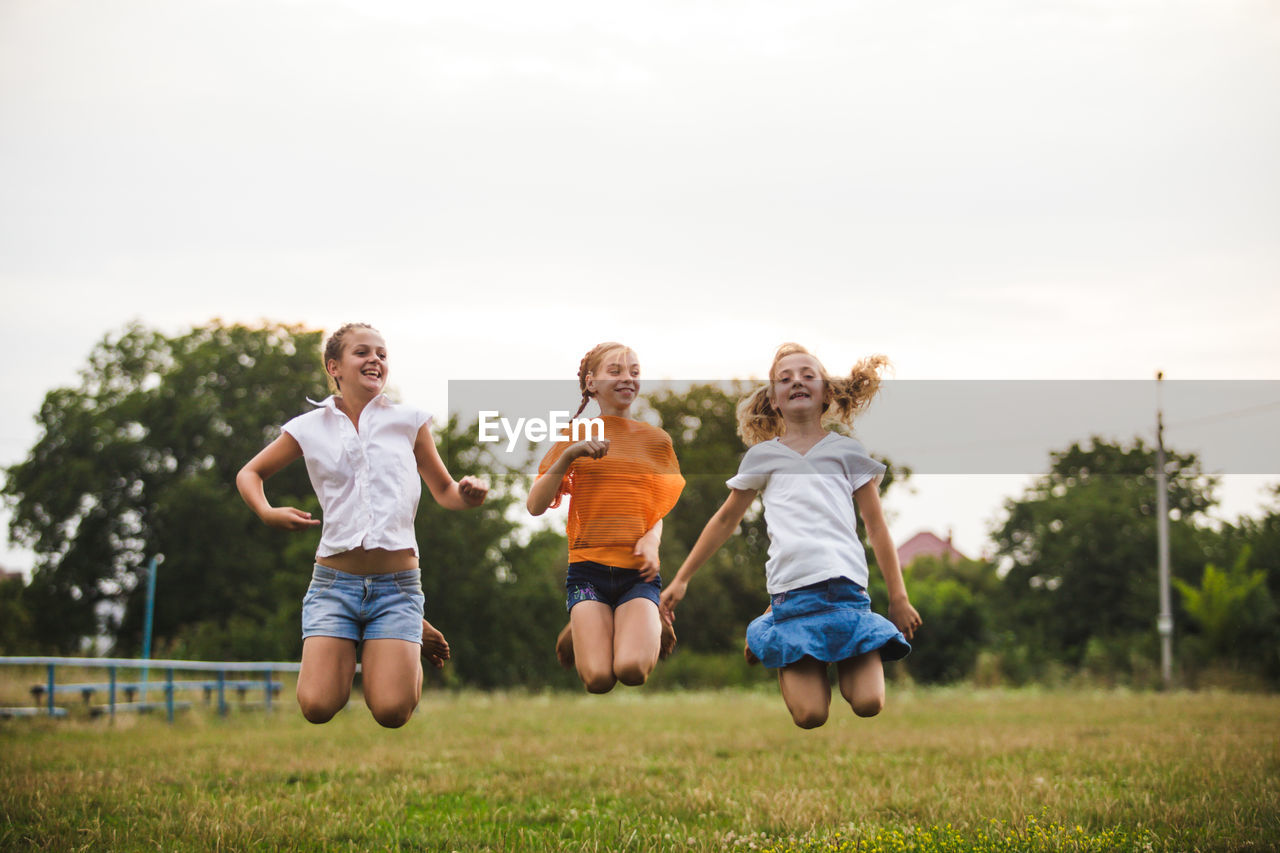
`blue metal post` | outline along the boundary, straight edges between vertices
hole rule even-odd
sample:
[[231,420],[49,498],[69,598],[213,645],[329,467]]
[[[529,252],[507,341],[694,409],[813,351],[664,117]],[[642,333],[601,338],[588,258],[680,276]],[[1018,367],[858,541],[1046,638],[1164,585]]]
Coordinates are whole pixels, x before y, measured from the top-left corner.
[[265,710],[269,712],[272,708],[272,670],[268,669],[266,672],[265,697]]
[[[145,613],[143,649],[143,659],[149,661],[151,657],[152,633],[157,563],[156,557],[152,556],[148,563],[147,595]],[[141,685],[141,702],[146,702],[147,687],[149,678],[149,668],[144,668],[142,672]]]
[[217,674],[218,710],[220,716],[226,716],[228,711],[225,696],[225,671],[219,670]]
[[47,705],[48,713],[50,717],[54,716],[55,710],[54,694],[55,682],[55,672],[56,664],[50,663],[47,667]]
[[117,679],[115,666],[108,666],[109,680],[109,713],[111,721],[114,722],[115,718],[116,689]]
[[166,668],[166,680],[165,691],[166,699],[167,721],[172,724],[174,717],[174,693],[173,674],[174,670],[171,668]]

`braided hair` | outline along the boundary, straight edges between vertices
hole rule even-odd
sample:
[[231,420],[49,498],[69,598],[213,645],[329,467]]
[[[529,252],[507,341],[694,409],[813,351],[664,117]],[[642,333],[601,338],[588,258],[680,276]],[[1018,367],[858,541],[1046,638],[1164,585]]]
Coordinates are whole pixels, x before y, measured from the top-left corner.
[[773,401],[772,385],[778,363],[785,357],[795,354],[805,354],[814,358],[824,384],[823,423],[834,422],[851,427],[853,421],[868,405],[879,389],[883,373],[891,364],[886,356],[877,354],[861,359],[846,376],[831,378],[819,360],[803,346],[793,343],[784,343],[776,352],[768,374],[769,383],[744,398],[737,407],[738,434],[749,447],[785,434],[785,424]]
[[598,371],[606,356],[617,350],[625,350],[634,354],[629,347],[617,342],[606,342],[597,345],[585,354],[581,360],[578,371],[578,377],[581,394],[581,403],[571,420],[577,418],[586,407],[589,401],[594,395],[587,387],[587,374],[594,374]]

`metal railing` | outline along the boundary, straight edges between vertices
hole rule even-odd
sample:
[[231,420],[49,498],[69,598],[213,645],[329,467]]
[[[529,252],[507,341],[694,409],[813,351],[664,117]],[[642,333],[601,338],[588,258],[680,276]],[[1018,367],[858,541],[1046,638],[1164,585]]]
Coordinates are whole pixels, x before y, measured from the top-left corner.
[[[145,710],[164,705],[169,723],[173,721],[175,708],[189,703],[175,703],[175,691],[202,687],[209,698],[216,691],[219,715],[227,714],[226,689],[234,689],[242,694],[245,690],[259,687],[263,690],[265,707],[270,711],[274,692],[281,689],[281,682],[274,679],[275,673],[298,672],[301,664],[293,662],[217,662],[182,660],[146,660],[118,658],[20,657],[0,657],[0,665],[27,666],[45,666],[47,679],[38,692],[50,717],[66,713],[54,703],[57,694],[79,693],[88,699],[99,690],[105,690],[107,697],[106,709],[113,719],[117,710]],[[56,677],[59,666],[107,670],[107,682],[99,684],[58,684]],[[142,670],[140,681],[121,685],[117,676],[119,669]],[[213,673],[212,677],[201,680],[175,680],[174,673],[202,672]],[[141,702],[117,703],[117,693],[122,690],[141,693]],[[164,695],[164,703],[149,703],[146,699],[147,690],[162,690]],[[148,680],[152,669],[163,672],[163,679],[153,684]],[[228,674],[262,675],[261,679],[244,677],[228,680]]]

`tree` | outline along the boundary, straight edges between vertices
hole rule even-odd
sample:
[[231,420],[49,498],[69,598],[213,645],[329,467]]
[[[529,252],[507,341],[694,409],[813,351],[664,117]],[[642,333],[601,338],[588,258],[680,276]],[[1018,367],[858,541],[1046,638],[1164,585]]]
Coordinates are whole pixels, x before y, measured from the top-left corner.
[[[1130,445],[1116,444],[1094,436],[1087,445],[1075,444],[1063,451],[1051,453],[1051,470],[1037,480],[1020,498],[1006,501],[1007,519],[995,535],[998,558],[1007,568],[1003,590],[1006,600],[997,610],[1003,627],[1016,632],[1026,645],[1074,664],[1079,662],[1091,637],[1121,642],[1135,635],[1153,632],[1157,606],[1155,452],[1138,438]],[[1203,474],[1195,454],[1167,453],[1173,576],[1189,579],[1203,566],[1206,532],[1199,524],[1214,501],[1215,478]]]
[[[6,470],[4,492],[13,509],[10,537],[37,553],[30,591],[34,643],[68,651],[77,649],[83,638],[103,634],[114,639],[121,653],[138,649],[142,631],[143,567],[150,555],[165,554],[157,585],[156,636],[173,637],[182,626],[206,620],[225,621],[234,613],[255,620],[275,612],[282,590],[263,580],[277,578],[315,543],[289,542],[239,507],[232,483],[239,466],[273,437],[280,424],[300,411],[306,396],[322,397],[324,386],[318,363],[319,333],[288,325],[229,326],[215,322],[172,339],[135,323],[116,336],[106,336],[92,351],[78,387],[49,391],[37,417],[42,432],[26,460]],[[300,465],[272,482],[277,499],[307,505],[311,491]],[[301,581],[281,584],[292,594],[296,588]]]
[[957,560],[921,555],[903,570],[912,603],[924,617],[924,622],[913,641],[913,651],[904,663],[914,680],[927,683],[951,682],[967,678],[974,669],[979,653],[989,640],[990,607],[1001,583],[992,564],[978,560]]
[[21,578],[0,578],[0,654],[7,655],[17,654],[23,651],[39,651],[31,644],[32,615],[27,602],[26,588]]

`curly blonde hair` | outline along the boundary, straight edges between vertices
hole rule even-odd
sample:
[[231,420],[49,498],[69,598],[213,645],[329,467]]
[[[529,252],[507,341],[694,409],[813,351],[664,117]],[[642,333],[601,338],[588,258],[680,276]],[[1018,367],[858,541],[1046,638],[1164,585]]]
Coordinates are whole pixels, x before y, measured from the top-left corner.
[[847,376],[831,378],[820,361],[804,347],[795,343],[784,343],[776,352],[768,374],[769,383],[759,388],[741,400],[737,408],[738,434],[749,447],[782,435],[787,427],[774,404],[772,389],[778,363],[785,357],[796,354],[810,355],[817,364],[824,384],[823,424],[832,422],[851,427],[853,421],[868,405],[880,387],[883,372],[890,366],[887,356],[878,354],[866,357],[858,362]]
[[365,329],[380,335],[382,334],[368,323],[357,322],[345,324],[330,334],[324,344],[322,358],[328,385],[331,393],[340,394],[340,386],[335,377],[329,374],[327,365],[330,360],[341,361],[345,345],[345,338],[349,333],[358,329]]
[[581,360],[578,371],[578,377],[581,394],[581,403],[573,416],[574,420],[581,414],[594,394],[587,389],[587,374],[594,374],[598,371],[606,356],[618,350],[623,350],[635,357],[635,352],[625,345],[617,342],[605,342],[599,344],[586,353]]

